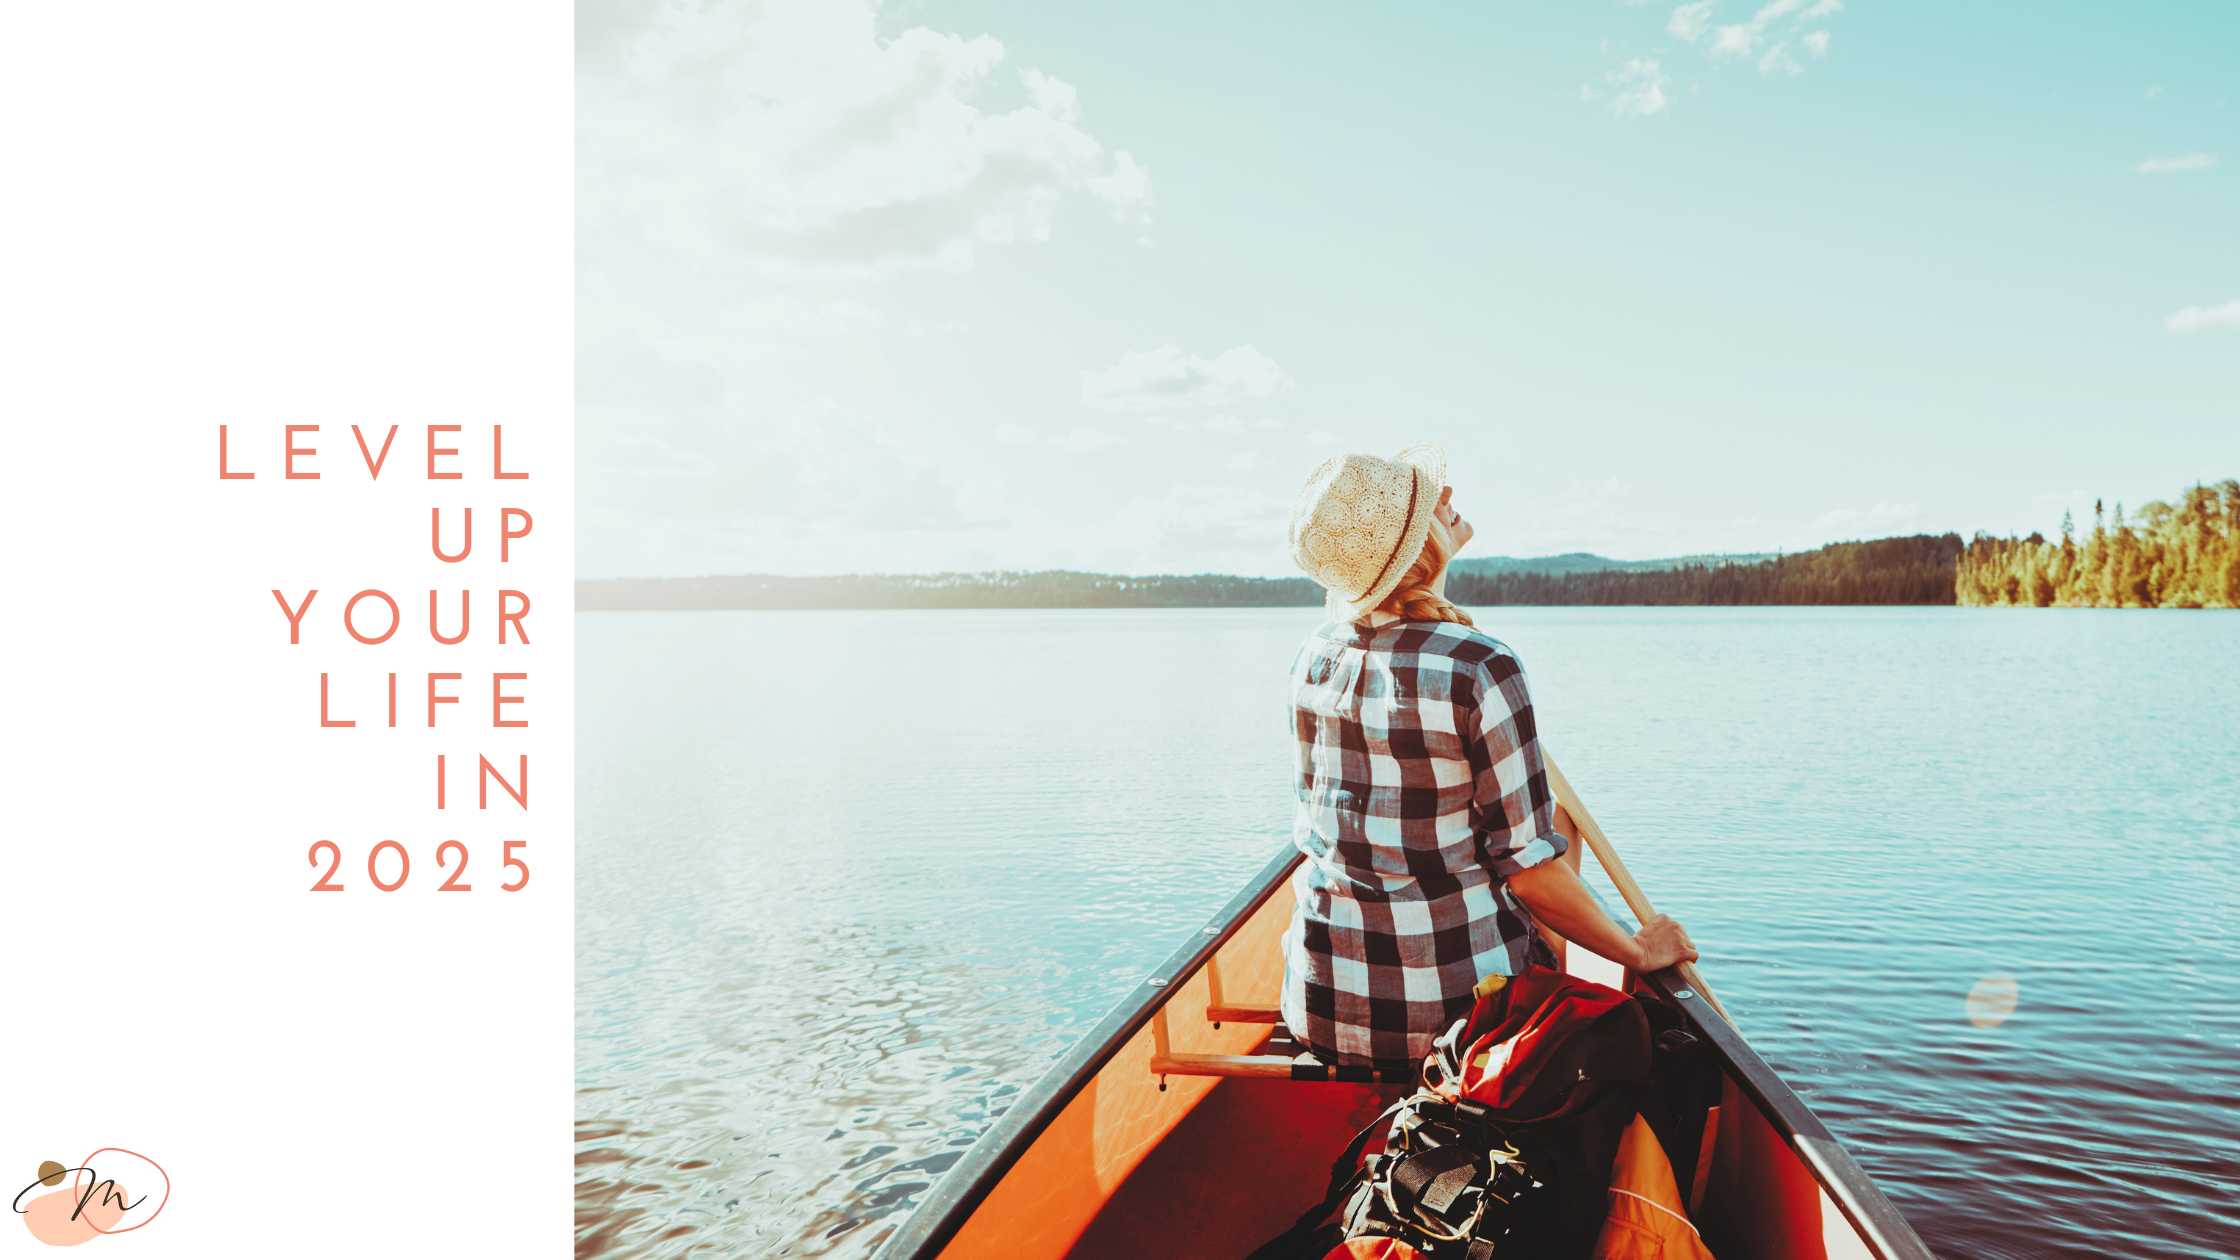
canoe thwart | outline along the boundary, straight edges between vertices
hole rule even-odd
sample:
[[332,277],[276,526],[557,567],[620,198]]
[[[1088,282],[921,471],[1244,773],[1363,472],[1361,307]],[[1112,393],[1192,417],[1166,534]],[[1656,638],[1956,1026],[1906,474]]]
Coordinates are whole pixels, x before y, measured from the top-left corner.
[[[1421,1066],[1416,1064],[1364,1065],[1335,1065],[1324,1063],[1293,1039],[1289,1031],[1273,1018],[1276,1012],[1259,1008],[1232,1008],[1242,1013],[1215,1017],[1274,1024],[1269,1038],[1256,1055],[1175,1052],[1165,1044],[1165,1036],[1155,1036],[1154,1053],[1148,1067],[1156,1075],[1240,1077],[1326,1083],[1415,1083]],[[1270,1018],[1257,1020],[1250,1017],[1263,1014]],[[1164,1023],[1162,1011],[1154,1023]]]
[[1209,1022],[1262,1023],[1275,1024],[1280,1022],[1280,1013],[1274,1007],[1209,1005],[1205,1014]]

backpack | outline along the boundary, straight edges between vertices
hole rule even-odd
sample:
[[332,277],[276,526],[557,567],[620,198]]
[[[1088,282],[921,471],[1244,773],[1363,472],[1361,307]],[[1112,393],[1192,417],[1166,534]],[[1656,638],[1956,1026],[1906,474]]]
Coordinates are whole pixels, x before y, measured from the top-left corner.
[[[1651,1066],[1649,1022],[1639,1003],[1617,990],[1539,966],[1481,992],[1470,1013],[1439,1036],[1423,1064],[1416,1092],[1397,1101],[1357,1133],[1335,1160],[1324,1196],[1285,1231],[1254,1252],[1250,1260],[1489,1260],[1493,1257],[1585,1255],[1602,1223],[1610,1164]],[[1381,1131],[1380,1149],[1366,1153]]]

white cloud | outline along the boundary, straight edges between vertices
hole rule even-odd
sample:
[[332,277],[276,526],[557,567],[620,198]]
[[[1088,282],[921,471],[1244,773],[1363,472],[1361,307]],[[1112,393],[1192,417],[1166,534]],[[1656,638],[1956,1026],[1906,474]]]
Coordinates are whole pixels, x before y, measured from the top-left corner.
[[[1806,68],[1799,57],[1824,58],[1830,49],[1830,36],[1826,30],[1803,30],[1807,23],[1832,15],[1843,7],[1839,0],[1765,0],[1743,21],[1712,26],[1716,0],[1690,0],[1670,9],[1664,26],[1667,36],[1701,47],[1713,61],[1753,59],[1761,75],[1797,75]],[[1608,98],[1614,113],[1650,116],[1664,111],[1671,103],[1670,80],[1655,59],[1637,58],[1604,76],[1604,83],[1615,87],[1614,92],[1593,84],[1581,85],[1580,94],[1584,101],[1598,102]]]
[[[1149,205],[1149,175],[1128,152],[1123,151],[1115,154],[1111,170],[1084,180],[1084,187],[1111,206],[1137,209],[1135,216],[1139,222],[1144,216],[1139,210]],[[1135,242],[1148,247],[1152,242],[1148,235],[1139,234]]]
[[1666,29],[1669,34],[1682,40],[1692,42],[1701,36],[1708,27],[1709,18],[1714,6],[1712,0],[1700,0],[1700,2],[1680,5],[1672,11]]
[[2172,333],[2185,334],[2214,330],[2240,331],[2240,299],[2214,306],[2188,306],[2169,315],[2164,322],[2165,328]]
[[1035,69],[1030,68],[1022,71],[1020,77],[1037,108],[1057,119],[1070,123],[1078,120],[1078,94],[1073,86]]
[[1150,184],[1141,164],[1092,128],[1097,94],[1078,90],[1053,67],[1021,69],[997,39],[940,33],[859,0],[577,0],[578,563],[587,575],[952,567],[977,554],[1009,562],[1042,543],[1034,496],[1010,470],[1142,454],[1133,425],[1075,429],[1046,419],[1072,382],[1061,368],[1055,398],[959,382],[945,370],[992,335],[958,324],[951,277],[919,275],[924,269],[965,270],[986,252],[1053,237],[1095,234],[1098,246],[1130,253],[1149,230]]
[[1005,46],[990,36],[967,38],[917,26],[883,39],[870,0],[778,0],[758,5],[635,3],[588,4],[578,51],[578,195],[587,231],[720,248],[782,267],[880,267],[902,264],[967,265],[978,247],[1049,238],[1063,203],[1080,200],[1133,223],[1149,211],[1148,182],[1136,161],[1083,129],[1074,87],[1030,67],[1004,92]]
[[1126,353],[1108,368],[1081,373],[1081,397],[1086,404],[1104,410],[1137,411],[1231,405],[1244,401],[1268,398],[1292,388],[1292,379],[1270,358],[1249,345],[1235,347],[1209,359],[1189,354],[1171,343],[1148,351]]
[[1716,57],[1740,57],[1754,52],[1763,40],[1768,30],[1775,22],[1797,10],[1802,0],[1769,0],[1747,22],[1720,26],[1715,33],[1709,52]]
[[1775,44],[1758,60],[1757,67],[1761,74],[1769,74],[1780,73],[1790,75],[1802,73],[1802,67],[1786,50],[1786,44]]
[[2134,169],[2137,174],[2150,175],[2198,172],[2215,168],[2218,160],[2215,154],[2204,152],[2195,152],[2172,157],[2149,159],[2139,163]]
[[1710,47],[1711,54],[1716,57],[1743,56],[1753,51],[1758,35],[1745,24],[1734,24],[1719,28]]
[[1654,58],[1634,58],[1605,76],[1605,80],[1616,90],[1609,103],[1613,112],[1622,116],[1652,117],[1668,108],[1669,100],[1665,90],[1669,80]]

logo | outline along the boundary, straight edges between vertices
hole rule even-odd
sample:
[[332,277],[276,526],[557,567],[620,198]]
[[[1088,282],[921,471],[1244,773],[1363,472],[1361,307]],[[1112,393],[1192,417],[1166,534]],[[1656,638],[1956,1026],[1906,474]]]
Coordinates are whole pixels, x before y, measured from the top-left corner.
[[130,1232],[151,1223],[169,1200],[169,1176],[152,1158],[120,1148],[100,1148],[71,1168],[51,1160],[41,1162],[36,1178],[17,1193],[10,1204],[36,1239],[54,1246],[78,1245],[100,1236]]

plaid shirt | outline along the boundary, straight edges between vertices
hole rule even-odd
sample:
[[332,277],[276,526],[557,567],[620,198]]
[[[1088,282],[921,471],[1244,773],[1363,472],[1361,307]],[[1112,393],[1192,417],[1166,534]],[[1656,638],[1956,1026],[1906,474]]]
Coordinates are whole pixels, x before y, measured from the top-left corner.
[[1330,620],[1317,628],[1298,651],[1291,672],[1297,799],[1293,838],[1306,857],[1291,882],[1297,903],[1286,935],[1281,1015],[1296,1039],[1328,1063],[1415,1064],[1450,1023],[1468,1012],[1476,983],[1490,973],[1516,974],[1530,961],[1554,965],[1553,954],[1503,880],[1563,853],[1521,663],[1506,644],[1460,623],[1402,619],[1376,626]]

